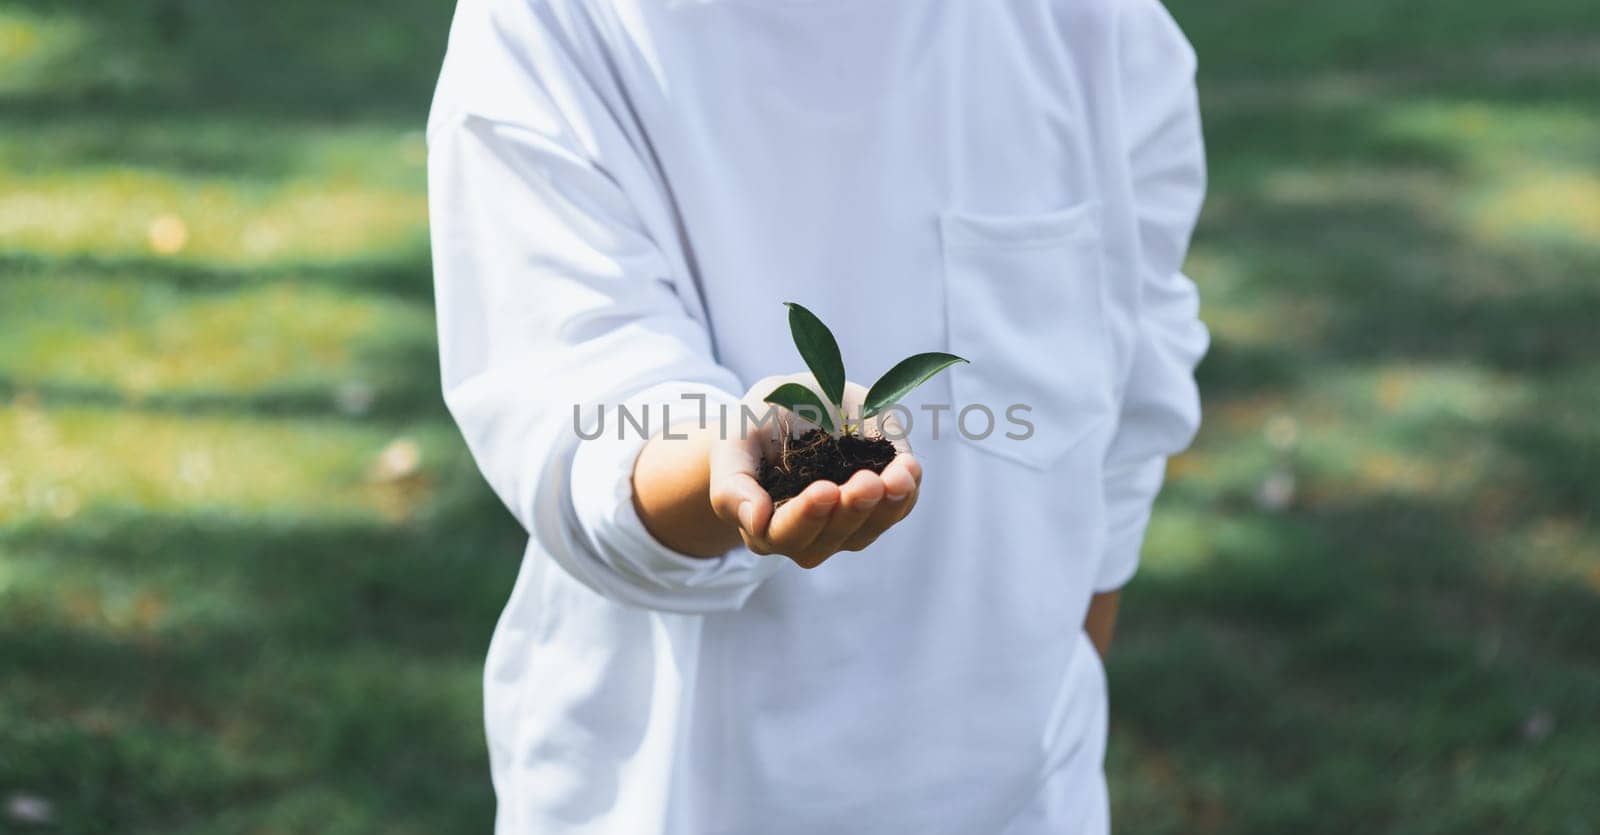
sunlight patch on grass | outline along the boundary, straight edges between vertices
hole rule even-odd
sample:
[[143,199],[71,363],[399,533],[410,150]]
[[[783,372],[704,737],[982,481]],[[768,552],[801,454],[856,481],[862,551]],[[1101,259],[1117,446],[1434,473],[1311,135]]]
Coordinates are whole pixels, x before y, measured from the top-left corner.
[[1520,403],[1525,393],[1524,387],[1516,380],[1507,376],[1494,374],[1472,366],[1390,363],[1374,369],[1358,372],[1346,383],[1351,387],[1345,391],[1353,402],[1371,403],[1386,418],[1420,423],[1442,419],[1484,425],[1507,413]]
[[[173,623],[174,599],[161,585],[93,571],[93,566],[76,565],[14,553],[8,547],[0,546],[0,600],[11,604],[11,615],[5,620],[22,621],[18,625],[36,625],[42,617],[74,629],[87,629],[139,640],[152,640]],[[197,600],[209,600],[216,597],[216,589],[197,589],[176,602],[180,608],[191,608]]]
[[1568,241],[1600,252],[1600,178],[1592,170],[1548,168],[1531,165],[1513,172],[1508,172],[1467,206],[1472,229],[1483,239],[1498,242],[1516,242],[1533,244],[1552,241]]
[[[1360,139],[1376,148],[1410,149],[1407,156],[1382,163],[1308,159],[1273,166],[1260,173],[1253,200],[1311,214],[1330,206],[1363,205],[1396,213],[1412,227],[1409,240],[1377,225],[1359,240],[1338,240],[1342,245],[1393,248],[1392,259],[1432,259],[1454,273],[1471,273],[1465,287],[1505,294],[1524,287],[1480,272],[1504,272],[1506,257],[1541,257],[1546,244],[1563,244],[1575,251],[1600,252],[1600,177],[1594,173],[1594,149],[1600,146],[1600,114],[1568,106],[1405,99],[1368,105],[1360,113]],[[1210,208],[1226,228],[1231,204],[1224,194]],[[1499,258],[1456,258],[1472,247]],[[1308,237],[1306,246],[1334,243]],[[1340,219],[1346,232],[1354,219]],[[1247,253],[1230,253],[1248,261]]]
[[1203,244],[1198,243],[1185,264],[1186,273],[1204,290],[1205,306],[1202,315],[1207,325],[1213,332],[1240,344],[1259,344],[1271,341],[1282,325],[1282,320],[1267,306],[1249,303],[1241,304],[1234,303],[1235,298],[1242,295],[1257,297],[1244,289],[1247,283],[1242,278],[1250,267],[1244,259]]
[[1255,426],[1238,433],[1217,425],[1205,430],[1206,436],[1202,442],[1169,463],[1167,492],[1207,496],[1248,495],[1276,469],[1282,456],[1261,439],[1261,432]]
[[1261,268],[1251,262],[1248,252],[1226,251],[1214,244],[1198,242],[1184,268],[1200,288],[1202,303],[1201,317],[1215,338],[1243,348],[1272,347],[1278,349],[1285,344],[1302,343],[1315,338],[1322,326],[1316,311],[1303,304],[1291,294],[1260,293],[1253,273]]
[[[132,397],[156,393],[187,392],[228,395],[270,390],[335,386],[352,380],[372,383],[387,370],[369,367],[364,355],[377,347],[415,345],[425,357],[431,349],[433,322],[428,310],[393,298],[287,282],[216,293],[194,293],[153,281],[30,276],[14,278],[0,285],[0,374],[21,388],[32,385],[105,386]],[[431,369],[414,369],[419,374],[432,374]]]
[[1600,114],[1570,106],[1539,104],[1516,105],[1484,102],[1413,99],[1384,109],[1377,125],[1382,136],[1446,147],[1479,166],[1490,167],[1506,163],[1517,164],[1530,158],[1573,164],[1592,163],[1593,150],[1600,145]]
[[115,37],[89,18],[54,9],[47,13],[13,7],[0,8],[0,95],[64,97],[90,92],[127,92],[156,79],[159,60],[125,37]]
[[1297,460],[1321,495],[1375,494],[1428,496],[1435,499],[1465,497],[1494,480],[1501,462],[1496,445],[1487,435],[1498,419],[1515,413],[1526,401],[1528,388],[1514,379],[1467,366],[1392,364],[1334,375],[1300,414],[1304,439]]
[[1526,407],[1528,387],[1508,377],[1466,366],[1407,364],[1389,364],[1377,367],[1343,371],[1330,368],[1320,373],[1319,388],[1292,397],[1233,398],[1208,405],[1205,425],[1195,447],[1171,462],[1168,490],[1184,496],[1232,496],[1273,510],[1324,497],[1359,495],[1409,495],[1464,498],[1501,475],[1502,452],[1488,434],[1498,422]]
[[[0,447],[9,451],[0,465],[0,526],[36,520],[66,521],[91,510],[125,506],[154,510],[217,511],[262,515],[301,514],[312,518],[401,520],[417,512],[431,496],[436,467],[448,463],[456,448],[437,429],[410,435],[330,421],[270,421],[70,409],[47,409],[22,397],[0,410]],[[384,456],[398,442],[409,445],[399,468]]]
[[1600,596],[1600,538],[1587,520],[1566,516],[1546,516],[1518,529],[1508,540],[1504,549],[1508,564],[1520,572],[1539,579],[1570,582],[1586,588]]
[[1592,248],[1600,246],[1600,178],[1594,174],[1595,149],[1600,147],[1600,115],[1591,110],[1542,104],[1517,105],[1431,101],[1390,107],[1379,123],[1383,136],[1449,147],[1471,166],[1466,191],[1452,196],[1456,219],[1478,239],[1492,243],[1536,244],[1561,239]]
[[0,93],[13,93],[49,83],[53,73],[61,72],[88,41],[87,27],[76,17],[57,15],[46,16],[15,8],[0,8]]
[[65,114],[8,127],[0,123],[0,166],[28,173],[116,174],[127,170],[192,177],[222,177],[240,187],[279,186],[289,180],[315,179],[423,192],[427,151],[419,123],[405,120],[346,122],[271,121],[258,117],[211,117],[203,120],[169,115],[108,115],[92,112]]
[[1201,572],[1221,554],[1237,556],[1241,554],[1270,555],[1281,546],[1274,533],[1254,519],[1223,514],[1210,507],[1175,506],[1168,501],[1152,518],[1143,547],[1140,572],[1158,578],[1167,578]]
[[[0,249],[45,255],[145,256],[156,254],[201,263],[244,266],[369,258],[397,251],[417,252],[426,247],[426,204],[420,190],[373,186],[338,180],[291,180],[274,187],[250,187],[225,178],[189,177],[133,168],[84,172],[62,172],[30,176],[0,174]],[[171,247],[174,224],[182,228],[181,240]]]
[[1450,182],[1441,172],[1421,168],[1390,166],[1384,167],[1353,166],[1330,168],[1281,168],[1265,177],[1260,196],[1277,205],[1311,207],[1335,205],[1342,201],[1401,202],[1429,217],[1446,217],[1453,195]]

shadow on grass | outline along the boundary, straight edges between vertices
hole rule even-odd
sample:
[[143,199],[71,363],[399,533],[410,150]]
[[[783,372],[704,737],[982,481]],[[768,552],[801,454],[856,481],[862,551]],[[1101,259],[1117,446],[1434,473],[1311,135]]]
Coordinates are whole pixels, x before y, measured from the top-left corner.
[[[1397,102],[1381,100],[1298,109],[1269,106],[1233,108],[1208,120],[1208,141],[1218,157],[1216,191],[1196,236],[1210,250],[1226,254],[1246,265],[1236,297],[1277,305],[1282,312],[1306,314],[1316,327],[1295,347],[1298,353],[1339,360],[1453,359],[1510,370],[1545,373],[1589,361],[1600,286],[1585,278],[1600,272],[1600,250],[1581,240],[1540,244],[1488,240],[1464,226],[1454,207],[1470,178],[1459,139],[1396,136],[1383,120]],[[1563,102],[1579,113],[1594,110],[1581,94],[1569,90]]]
[[1515,454],[1520,465],[1515,476],[1532,487],[1530,501],[1547,508],[1573,515],[1592,531],[1600,522],[1600,447],[1600,375],[1591,363],[1588,374],[1557,379],[1536,393],[1529,404],[1497,428],[1498,443]]
[[1305,205],[1262,202],[1211,224],[1209,245],[1249,253],[1248,293],[1307,310],[1320,319],[1321,333],[1310,337],[1307,349],[1326,358],[1361,361],[1402,359],[1455,360],[1516,371],[1547,373],[1591,361],[1596,311],[1600,311],[1600,286],[1581,278],[1600,270],[1600,253],[1510,250],[1465,238],[1447,224],[1434,222],[1407,203],[1371,197]]
[[[1255,514],[1241,521],[1267,530],[1257,541],[1273,543],[1271,553],[1219,552],[1194,571],[1147,572],[1129,592],[1131,618],[1110,660],[1117,733],[1129,750],[1127,792],[1162,795],[1148,764],[1164,760],[1188,785],[1176,790],[1172,774],[1165,781],[1165,800],[1189,811],[1183,832],[1255,833],[1380,831],[1433,833],[1566,832],[1596,811],[1588,787],[1600,779],[1600,731],[1585,719],[1600,700],[1600,657],[1591,638],[1600,630],[1600,593],[1510,572],[1472,523],[1473,509],[1396,496],[1365,496],[1291,515]],[[1129,808],[1127,820],[1149,817]]]
[[1213,334],[1212,342],[1195,376],[1209,403],[1266,392],[1284,394],[1303,384],[1307,372],[1298,359],[1281,350],[1236,343],[1219,334]]
[[[1264,82],[1261,97],[1217,95],[1207,123],[1216,186],[1198,238],[1221,288],[1198,276],[1206,301],[1266,333],[1219,330],[1200,375],[1208,406],[1223,411],[1264,399],[1276,413],[1320,407],[1321,431],[1352,437],[1416,433],[1405,450],[1431,463],[1490,447],[1491,475],[1473,490],[1450,484],[1425,494],[1318,490],[1317,473],[1302,473],[1301,505],[1277,514],[1257,509],[1253,496],[1206,494],[1179,480],[1164,498],[1229,531],[1180,565],[1150,565],[1127,591],[1123,628],[1109,661],[1115,730],[1110,767],[1118,819],[1139,833],[1302,833],[1389,832],[1426,835],[1589,832],[1600,812],[1589,786],[1600,783],[1600,731],[1589,718],[1600,701],[1600,592],[1587,551],[1561,555],[1562,572],[1529,561],[1522,549],[1543,525],[1571,532],[1571,549],[1589,548],[1600,503],[1594,334],[1600,315],[1600,253],[1593,241],[1490,238],[1464,222],[1458,208],[1484,181],[1483,154],[1567,166],[1600,163],[1591,147],[1565,144],[1530,127],[1501,151],[1465,126],[1426,140],[1392,130],[1403,95],[1453,104],[1553,107],[1582,125],[1596,118],[1593,77],[1579,80],[1564,67],[1504,81],[1479,70],[1387,88],[1318,90]],[[1497,405],[1488,423],[1443,409],[1421,420],[1328,405],[1316,386],[1389,368],[1488,370],[1528,400]],[[1201,433],[1209,455],[1250,453],[1225,429]]]
[[1583,36],[1594,32],[1592,9],[1584,0],[1537,0],[1515,8],[1489,3],[1463,3],[1458,0],[1417,0],[1402,4],[1373,0],[1303,6],[1264,0],[1168,0],[1167,5],[1202,55],[1202,67],[1221,76],[1293,78],[1332,68],[1349,69],[1377,63],[1426,66],[1451,61],[1493,66],[1507,47],[1531,41],[1548,53],[1559,47],[1593,47]]
[[257,419],[290,418],[336,418],[369,425],[398,426],[425,420],[448,421],[437,371],[437,352],[405,344],[364,350],[362,388],[349,396],[318,383],[262,387],[244,394],[198,390],[164,391],[134,395],[112,386],[41,381],[0,376],[0,402],[25,396],[47,407],[84,407],[109,411],[197,416],[230,416]]
[[[160,515],[131,510],[104,512],[68,525],[37,525],[0,534],[0,547],[13,567],[47,562],[65,609],[27,598],[0,614],[0,661],[10,682],[0,700],[8,721],[0,724],[0,746],[28,758],[0,758],[0,782],[57,799],[62,832],[467,832],[488,830],[493,803],[482,749],[478,692],[483,649],[515,571],[520,532],[475,489],[445,501],[436,515],[405,525]],[[152,610],[147,623],[131,625],[96,611],[94,599],[135,588]]]
[[246,114],[344,119],[413,116],[424,110],[445,45],[453,4],[444,0],[389,0],[376,4],[346,5],[297,0],[267,4],[186,0],[158,0],[152,3],[122,3],[103,0],[11,0],[10,6],[79,22],[88,30],[71,84],[14,95],[2,106],[18,119],[74,112],[127,115],[157,113],[199,115]]
[[124,278],[160,283],[192,293],[223,292],[275,282],[289,281],[320,284],[333,288],[381,292],[403,300],[433,306],[431,259],[427,252],[397,253],[391,257],[343,261],[289,262],[240,267],[171,260],[157,256],[115,257],[81,255],[55,256],[32,253],[0,253],[0,276],[45,275],[71,281],[71,276],[109,279]]

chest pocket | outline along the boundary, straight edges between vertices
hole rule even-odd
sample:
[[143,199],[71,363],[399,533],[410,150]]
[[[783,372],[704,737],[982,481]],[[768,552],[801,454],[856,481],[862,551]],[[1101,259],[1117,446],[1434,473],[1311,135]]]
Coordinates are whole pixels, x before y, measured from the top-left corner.
[[[1114,413],[1109,341],[1103,298],[1104,272],[1097,203],[1085,203],[1061,211],[1029,215],[991,216],[949,211],[940,216],[950,350],[972,361],[950,376],[956,413],[967,412],[960,435],[984,451],[1038,469],[1046,469]],[[981,438],[986,423],[982,408],[995,416],[993,431]],[[1010,419],[1011,415],[1032,424],[1032,431]]]

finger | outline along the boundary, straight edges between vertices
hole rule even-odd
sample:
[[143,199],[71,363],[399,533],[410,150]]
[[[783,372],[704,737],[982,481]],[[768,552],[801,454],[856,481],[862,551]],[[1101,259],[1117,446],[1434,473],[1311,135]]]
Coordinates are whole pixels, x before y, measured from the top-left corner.
[[916,503],[922,472],[921,464],[911,455],[898,455],[880,475],[885,485],[885,492],[883,501],[857,531],[841,544],[841,550],[859,551],[871,544],[884,532],[907,516]]
[[839,550],[840,546],[870,518],[884,497],[884,483],[877,474],[863,470],[856,473],[842,486],[840,503],[824,529],[807,550],[812,554],[826,557]]
[[904,467],[919,487],[923,479],[924,470],[919,460],[913,455],[908,453],[899,455],[890,463],[889,468]]
[[909,515],[918,501],[918,492],[914,491],[909,495],[896,502],[889,501],[888,497],[881,503],[866,522],[840,545],[839,551],[862,551],[872,544],[884,533]]
[[855,534],[846,539],[840,547],[844,550],[859,551],[868,546],[889,528],[907,516],[916,502],[920,484],[921,466],[912,456],[902,455],[896,457],[880,476],[886,488],[883,501]]
[[773,508],[771,498],[756,480],[761,460],[761,440],[757,437],[738,437],[713,442],[709,454],[709,479],[711,490],[710,498],[715,514],[725,522],[758,537],[763,536]]
[[710,500],[715,514],[727,524],[738,527],[747,538],[759,540],[765,538],[773,510],[771,498],[751,474],[736,472],[718,478],[714,477],[710,492]]
[[895,457],[880,475],[885,485],[885,500],[892,503],[901,501],[919,488],[922,474],[921,466],[914,456],[902,454]]
[[776,553],[793,554],[802,552],[812,544],[823,531],[840,503],[841,495],[838,485],[831,482],[819,481],[808,486],[797,496],[784,503],[773,515],[766,539]]

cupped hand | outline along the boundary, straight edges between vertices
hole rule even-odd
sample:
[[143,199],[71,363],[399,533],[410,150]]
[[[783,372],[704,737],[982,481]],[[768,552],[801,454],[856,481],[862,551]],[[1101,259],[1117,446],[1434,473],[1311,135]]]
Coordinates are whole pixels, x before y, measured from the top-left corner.
[[[756,479],[763,455],[776,453],[785,430],[798,434],[816,426],[787,410],[765,403],[763,399],[783,383],[795,382],[812,389],[826,402],[811,374],[766,377],[750,387],[741,404],[758,417],[773,409],[780,419],[761,426],[741,426],[741,415],[731,415],[722,437],[712,443],[710,458],[710,500],[716,515],[739,532],[747,548],[758,554],[782,554],[807,569],[816,567],[840,551],[861,551],[910,513],[917,500],[922,471],[892,411],[869,419],[857,430],[867,435],[887,437],[898,453],[881,474],[859,470],[842,485],[824,481],[813,482],[798,495],[776,505]],[[859,415],[867,390],[861,385],[847,382],[844,400],[845,414]]]

